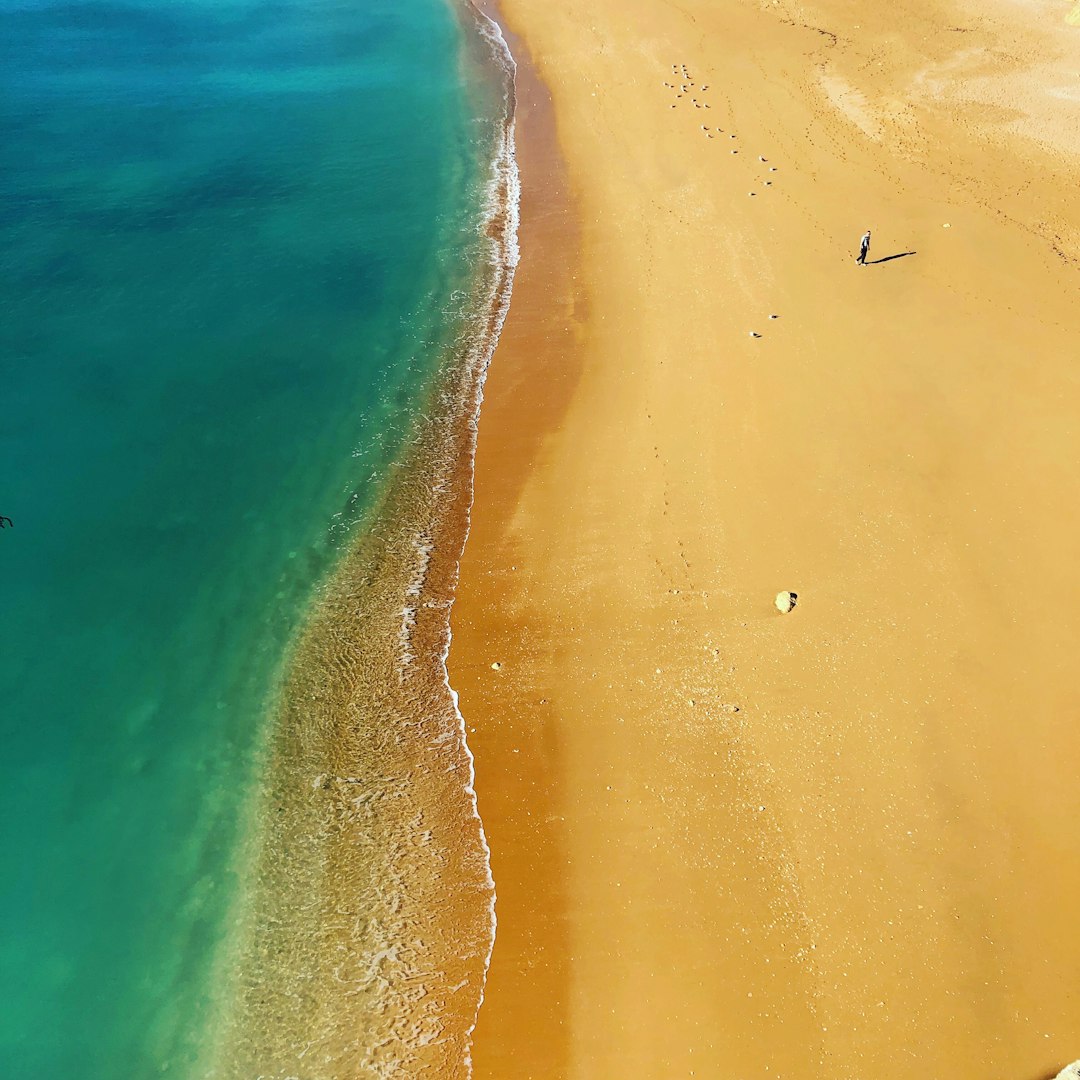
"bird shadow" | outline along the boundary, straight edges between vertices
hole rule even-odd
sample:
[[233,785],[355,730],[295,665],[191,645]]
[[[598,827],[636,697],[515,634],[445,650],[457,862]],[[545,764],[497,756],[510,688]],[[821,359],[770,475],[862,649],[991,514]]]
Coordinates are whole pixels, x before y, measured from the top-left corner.
[[875,265],[917,254],[918,253],[913,251],[895,254],[875,260],[868,260],[866,265]]

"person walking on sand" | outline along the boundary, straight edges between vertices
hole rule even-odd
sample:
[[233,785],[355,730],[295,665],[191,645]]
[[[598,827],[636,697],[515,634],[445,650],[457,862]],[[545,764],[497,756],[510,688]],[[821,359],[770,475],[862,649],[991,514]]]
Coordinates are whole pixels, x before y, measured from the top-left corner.
[[865,265],[870,243],[871,233],[868,229],[861,239],[860,246],[860,252],[856,262],[860,265]]

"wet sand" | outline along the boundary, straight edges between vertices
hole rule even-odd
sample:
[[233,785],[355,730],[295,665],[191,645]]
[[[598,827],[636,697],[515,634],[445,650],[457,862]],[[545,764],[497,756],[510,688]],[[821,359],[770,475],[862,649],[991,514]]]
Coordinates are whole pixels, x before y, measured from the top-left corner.
[[[790,7],[649,0],[503,0],[503,16],[549,89],[522,87],[523,257],[482,412],[472,524],[454,610],[450,673],[469,729],[498,898],[496,944],[473,1051],[476,1078],[869,1077],[1042,1080],[1080,1053],[1077,793],[1080,503],[1080,214],[1067,59],[1069,4],[1000,5],[989,12],[921,2],[869,13],[838,2]],[[858,237],[872,228],[871,266],[855,267]],[[799,594],[787,616],[773,605],[781,589]]]

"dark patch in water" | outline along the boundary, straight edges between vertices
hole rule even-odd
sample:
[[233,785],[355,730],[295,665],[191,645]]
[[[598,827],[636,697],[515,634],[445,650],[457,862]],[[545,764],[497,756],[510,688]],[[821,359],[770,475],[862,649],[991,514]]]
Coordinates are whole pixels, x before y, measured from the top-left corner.
[[214,166],[190,182],[179,187],[164,202],[171,205],[172,213],[188,214],[235,206],[239,204],[272,201],[299,194],[305,186],[294,179],[287,179],[242,159]]
[[378,309],[384,295],[387,271],[383,261],[361,251],[348,249],[335,251],[310,269],[318,283],[317,292],[333,307],[361,311]]
[[321,13],[308,7],[272,2],[229,13],[209,8],[166,8],[100,0],[87,0],[81,3],[68,1],[6,13],[4,33],[0,38],[0,54],[16,60],[27,53],[48,50],[52,56],[66,55],[81,66],[97,67],[106,55],[110,66],[198,63],[204,65],[223,50],[228,50],[227,67],[242,59],[243,67],[251,69],[277,68],[285,64],[322,64],[357,58],[376,49],[392,34],[389,20],[371,25],[370,14],[332,9]]
[[[214,165],[190,179],[160,193],[152,191],[109,205],[95,205],[94,192],[81,190],[64,193],[45,193],[35,199],[31,207],[7,206],[10,217],[26,216],[28,209],[44,219],[67,220],[75,224],[108,232],[165,232],[191,225],[199,215],[220,211],[265,210],[267,204],[298,196],[306,185],[241,159]],[[4,217],[4,206],[0,202],[0,220]]]
[[290,9],[287,5],[272,3],[249,7],[232,16],[208,9],[186,10],[176,8],[170,9],[98,0],[76,3],[64,2],[32,8],[18,9],[4,15],[7,31],[65,31],[89,34],[138,35],[145,42],[162,46],[173,46],[184,43],[213,44],[248,36],[288,18]]
[[66,288],[84,283],[87,276],[85,261],[78,253],[68,251],[52,254],[43,258],[35,265],[22,268],[22,272],[17,275],[22,285],[37,289],[44,288]]

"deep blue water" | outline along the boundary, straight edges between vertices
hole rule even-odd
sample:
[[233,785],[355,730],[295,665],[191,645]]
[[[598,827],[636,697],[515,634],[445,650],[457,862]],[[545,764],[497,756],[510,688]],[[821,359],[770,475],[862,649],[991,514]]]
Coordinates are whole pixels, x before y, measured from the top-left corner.
[[485,148],[458,65],[461,28],[446,0],[319,0],[0,3],[0,512],[15,523],[0,533],[2,754],[0,764],[4,880],[0,961],[0,1070],[21,1080],[189,1076],[208,1018],[210,964],[229,919],[239,829],[257,771],[267,703],[307,597],[385,473],[435,366],[441,302],[468,274]]

